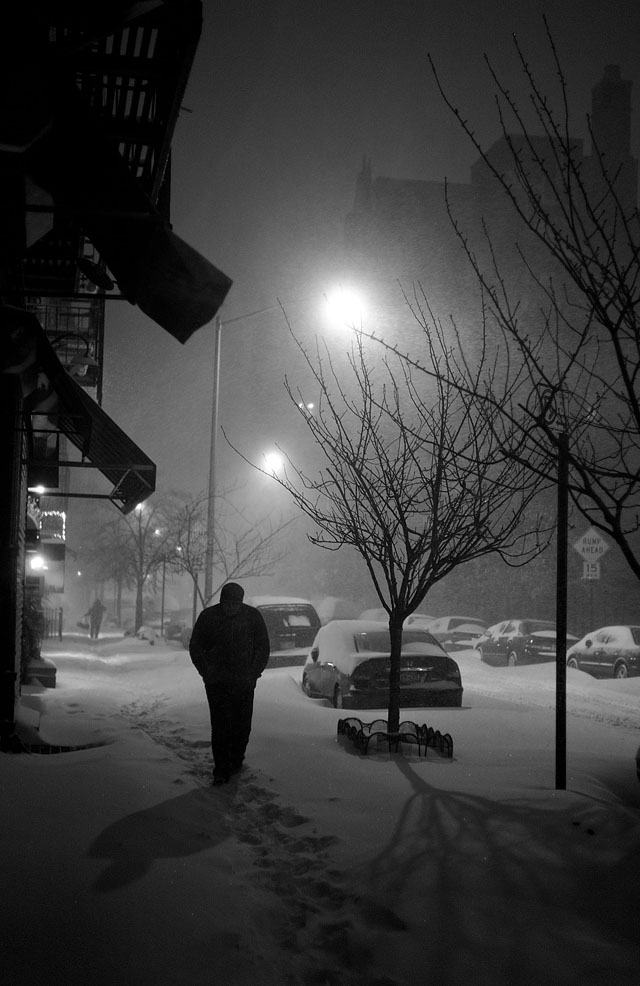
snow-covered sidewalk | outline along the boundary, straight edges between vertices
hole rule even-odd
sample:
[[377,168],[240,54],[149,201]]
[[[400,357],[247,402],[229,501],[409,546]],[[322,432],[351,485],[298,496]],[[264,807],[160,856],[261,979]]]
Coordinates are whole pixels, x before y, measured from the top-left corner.
[[268,670],[259,682],[248,766],[227,788],[209,788],[208,714],[201,685],[183,649],[130,641],[66,641],[48,648],[59,670],[56,690],[26,687],[21,714],[23,732],[60,745],[100,744],[60,755],[3,755],[0,762],[3,810],[3,976],[22,986],[56,982],[97,986],[206,986],[406,986],[419,980],[439,986],[537,986],[543,979],[557,986],[636,986],[640,979],[637,894],[640,872],[640,790],[632,761],[638,744],[640,681],[598,683],[576,671],[569,680],[568,791],[554,791],[553,668],[546,666],[500,671],[483,666],[473,655],[459,655],[465,691],[463,709],[413,710],[405,715],[453,734],[455,756],[375,753],[362,757],[335,738],[339,712],[301,694],[299,668]]

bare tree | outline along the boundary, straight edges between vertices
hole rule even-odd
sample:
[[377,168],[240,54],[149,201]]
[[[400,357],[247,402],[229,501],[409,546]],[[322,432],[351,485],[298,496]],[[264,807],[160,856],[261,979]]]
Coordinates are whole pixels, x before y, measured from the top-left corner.
[[332,550],[350,544],[365,563],[380,602],[389,615],[391,652],[388,721],[391,732],[399,726],[400,672],[403,622],[422,602],[433,585],[462,563],[496,551],[511,565],[522,564],[541,550],[545,538],[537,517],[527,517],[538,484],[526,470],[507,459],[495,438],[495,409],[442,381],[460,369],[441,331],[427,339],[434,370],[430,388],[415,383],[410,367],[391,354],[373,367],[366,356],[361,332],[356,333],[346,380],[341,377],[327,349],[317,348],[313,357],[296,341],[321,395],[318,410],[313,414],[287,380],[286,389],[326,462],[315,475],[287,460],[283,473],[273,476],[317,527],[309,537],[312,543]]
[[112,581],[114,586],[114,617],[119,625],[121,621],[121,615],[122,593],[125,588],[129,589],[133,586],[132,577],[126,554],[122,550],[122,542],[125,535],[113,518],[99,527],[97,534],[89,549],[85,548],[83,553],[87,560],[85,567],[96,580],[101,582]]
[[135,590],[135,631],[143,624],[143,594],[164,564],[176,564],[176,543],[172,520],[176,507],[176,498],[172,496],[154,496],[138,506],[127,516],[120,515],[104,524],[98,531],[96,543],[95,562],[100,568],[103,577],[122,581]]
[[[505,450],[517,462],[548,475],[561,434],[568,443],[569,493],[574,506],[590,524],[608,534],[616,542],[633,573],[640,579],[640,339],[640,225],[637,207],[637,172],[632,158],[621,160],[605,146],[593,119],[587,118],[593,153],[586,158],[573,135],[566,81],[553,40],[544,21],[559,86],[558,110],[539,85],[517,41],[514,45],[528,91],[519,104],[486,59],[498,109],[503,154],[498,155],[481,145],[471,126],[448,97],[434,66],[435,76],[443,98],[480,155],[489,180],[516,221],[519,242],[505,245],[488,209],[479,244],[459,218],[448,196],[449,215],[480,285],[490,321],[501,338],[503,372],[480,382],[486,401],[501,411]],[[541,135],[534,135],[524,116],[532,110]],[[519,259],[522,276],[513,277],[513,252]]]
[[[232,501],[232,497],[228,494],[218,495],[220,506],[216,511],[216,523],[214,533],[214,555],[217,579],[211,598],[215,596],[226,581],[270,575],[282,555],[279,545],[282,536],[293,520],[275,520],[269,515],[250,521]],[[172,562],[176,570],[186,573],[192,580],[194,588],[193,603],[194,622],[198,603],[203,608],[211,603],[211,599],[205,599],[198,576],[204,571],[207,541],[206,529],[208,494],[203,494],[182,504],[174,510],[169,519],[175,551]]]

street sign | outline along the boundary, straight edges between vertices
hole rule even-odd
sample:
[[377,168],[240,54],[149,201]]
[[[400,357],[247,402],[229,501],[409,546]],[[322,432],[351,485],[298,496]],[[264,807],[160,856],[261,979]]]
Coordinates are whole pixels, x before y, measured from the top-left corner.
[[584,561],[583,566],[583,580],[600,580],[600,561]]
[[573,546],[576,551],[582,556],[585,561],[596,561],[601,558],[609,550],[609,546],[600,533],[595,528],[591,527],[575,542]]

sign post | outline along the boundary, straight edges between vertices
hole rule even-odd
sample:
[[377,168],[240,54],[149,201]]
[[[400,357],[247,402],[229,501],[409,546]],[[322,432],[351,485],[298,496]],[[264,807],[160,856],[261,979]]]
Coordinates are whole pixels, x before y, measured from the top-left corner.
[[557,436],[557,555],[556,578],[556,790],[566,790],[566,660],[567,638],[567,582],[568,562],[567,557],[568,525],[568,434],[563,431]]

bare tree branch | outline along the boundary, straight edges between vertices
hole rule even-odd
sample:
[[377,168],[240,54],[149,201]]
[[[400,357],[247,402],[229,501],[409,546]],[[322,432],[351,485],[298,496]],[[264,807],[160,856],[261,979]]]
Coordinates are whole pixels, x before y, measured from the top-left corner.
[[[455,231],[481,287],[489,318],[502,337],[502,355],[507,354],[502,372],[483,380],[485,398],[496,407],[502,406],[508,437],[520,430],[520,446],[509,445],[508,452],[521,462],[556,446],[558,426],[569,435],[570,496],[578,512],[617,543],[633,573],[640,578],[640,553],[637,535],[640,530],[640,264],[640,224],[636,202],[623,197],[623,163],[606,156],[588,119],[592,145],[591,159],[584,159],[571,133],[567,84],[556,48],[545,21],[561,95],[559,112],[552,109],[518,43],[514,45],[528,88],[527,106],[532,107],[542,135],[532,134],[517,103],[486,58],[494,88],[503,143],[507,150],[507,165],[482,146],[472,128],[446,94],[435,66],[431,63],[441,96],[478,152],[486,168],[518,222],[522,238],[516,249],[529,285],[514,277],[488,223],[483,226],[483,243],[473,246],[447,195],[447,207]],[[521,303],[539,299],[538,320],[520,316]],[[514,135],[507,121],[514,120],[518,131]]]

